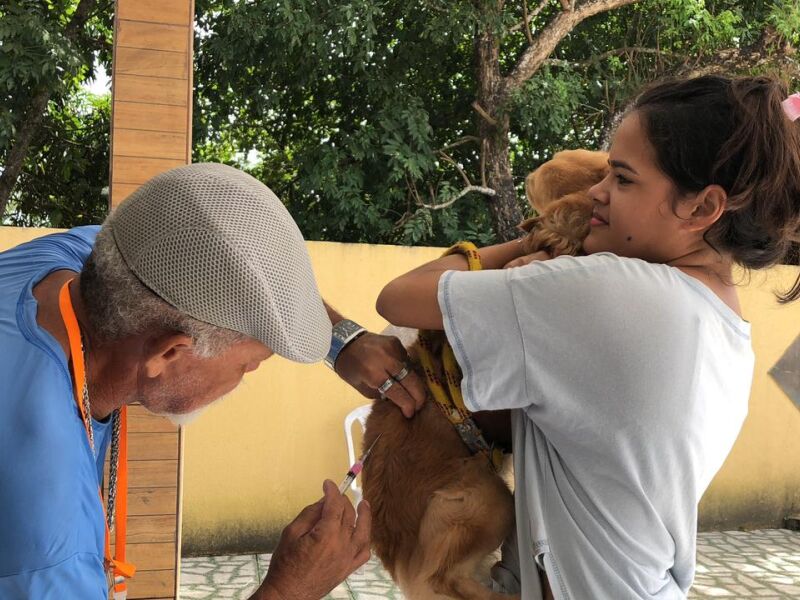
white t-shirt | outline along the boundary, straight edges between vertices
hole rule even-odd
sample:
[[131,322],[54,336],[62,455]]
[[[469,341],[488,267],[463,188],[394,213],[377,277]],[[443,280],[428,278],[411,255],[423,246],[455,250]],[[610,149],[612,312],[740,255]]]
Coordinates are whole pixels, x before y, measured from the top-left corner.
[[545,568],[556,600],[684,598],[694,578],[697,504],[732,447],[746,415],[754,363],[749,326],[702,283],[672,267],[601,253],[585,257],[564,257],[507,270],[444,273],[439,285],[439,303],[444,316],[445,330],[463,372],[462,391],[470,411],[512,409],[517,526],[523,599],[540,599],[537,563]]

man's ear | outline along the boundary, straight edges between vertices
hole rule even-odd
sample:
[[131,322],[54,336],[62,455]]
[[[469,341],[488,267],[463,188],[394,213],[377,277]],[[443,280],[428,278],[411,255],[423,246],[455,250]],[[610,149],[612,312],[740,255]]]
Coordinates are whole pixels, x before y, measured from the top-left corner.
[[171,364],[175,361],[192,353],[193,349],[193,341],[190,336],[180,333],[169,333],[152,338],[145,344],[144,371],[145,376],[151,379],[156,378],[165,372]]
[[698,193],[696,197],[686,202],[685,224],[686,228],[691,231],[705,230],[717,222],[724,212],[727,204],[727,194],[721,186],[717,185],[709,185]]

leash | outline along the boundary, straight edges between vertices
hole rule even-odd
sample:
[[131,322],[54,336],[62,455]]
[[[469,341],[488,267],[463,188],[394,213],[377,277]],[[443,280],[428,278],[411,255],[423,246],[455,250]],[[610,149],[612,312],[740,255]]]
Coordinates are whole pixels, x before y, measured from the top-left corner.
[[[454,427],[472,454],[482,454],[496,472],[502,467],[502,451],[487,442],[464,403],[460,387],[462,375],[451,346],[441,331],[420,330],[418,341],[420,362],[424,370],[426,384],[431,396],[443,414]],[[465,256],[470,271],[483,270],[477,247],[470,242],[459,242],[445,252],[444,256],[458,254]],[[436,366],[440,362],[445,378],[444,382],[440,379]],[[434,349],[441,342],[442,346],[439,356],[435,354]]]

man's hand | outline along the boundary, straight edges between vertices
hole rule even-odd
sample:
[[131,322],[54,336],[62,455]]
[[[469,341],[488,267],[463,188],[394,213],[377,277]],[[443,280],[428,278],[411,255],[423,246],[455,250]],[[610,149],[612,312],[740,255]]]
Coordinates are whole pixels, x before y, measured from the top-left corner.
[[547,260],[552,258],[548,252],[544,251],[540,251],[532,254],[524,255],[505,264],[503,268],[511,268],[523,266],[535,261]]
[[251,600],[318,600],[327,594],[357,568],[365,563],[369,558],[371,515],[369,504],[363,500],[358,507],[358,517],[349,499],[338,492],[337,486],[329,479],[323,484],[324,496],[322,500],[305,508],[292,523],[285,528],[271,560],[268,572],[261,586]]
[[[367,333],[362,335],[343,349],[337,358],[335,368],[338,375],[366,397],[376,399],[380,397],[378,388],[387,381],[399,373],[408,365],[408,355],[400,340],[394,337]],[[395,403],[407,418],[412,417],[423,405],[426,398],[425,388],[419,376],[408,366],[409,374],[400,381],[393,383],[383,396]]]

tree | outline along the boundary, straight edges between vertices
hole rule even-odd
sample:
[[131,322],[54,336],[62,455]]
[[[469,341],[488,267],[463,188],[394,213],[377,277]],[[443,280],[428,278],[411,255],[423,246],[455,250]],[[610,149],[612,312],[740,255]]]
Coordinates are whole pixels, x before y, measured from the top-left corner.
[[[796,53],[800,28],[800,6],[792,0],[643,0],[589,17],[579,11],[609,6],[596,0],[578,0],[575,6],[556,0],[523,1],[442,0],[197,0],[197,21],[194,124],[194,160],[217,160],[243,167],[272,187],[287,205],[308,238],[342,241],[445,245],[463,237],[484,244],[507,237],[525,206],[521,185],[526,174],[561,148],[598,148],[607,137],[614,118],[642,85],[666,74],[685,75],[717,70],[733,73],[779,72],[785,79],[799,83]],[[4,177],[20,155],[21,130],[32,132],[5,222],[72,225],[98,218],[108,163],[101,115],[105,106],[76,93],[97,62],[110,63],[110,0],[99,0],[73,40],[64,34],[90,0],[8,0],[0,6],[0,162]],[[51,88],[44,111],[32,110],[37,88]],[[89,157],[79,168],[66,168],[82,152]],[[70,194],[70,190],[86,185],[87,194]]]
[[99,97],[79,89],[59,107],[52,101],[30,146],[36,151],[24,164],[8,206],[6,220],[10,225],[65,227],[101,222],[108,211],[108,176],[110,117],[110,95]]
[[108,62],[110,57],[111,28],[110,23],[112,2],[108,0],[10,0],[0,8],[0,134],[0,162],[2,166],[0,177],[0,216],[4,216],[13,190],[21,173],[36,170],[36,159],[43,149],[36,146],[35,140],[49,147],[47,135],[39,135],[46,118],[66,110],[82,84],[93,77],[95,57]]
[[270,185],[284,199],[306,235],[314,239],[443,244],[468,236],[482,243],[509,238],[521,216],[520,187],[526,173],[562,147],[600,147],[614,117],[642,84],[662,75],[686,73],[724,63],[723,57],[735,55],[743,59],[732,70],[745,72],[795,64],[790,55],[796,45],[798,9],[794,3],[753,1],[645,0],[601,14],[602,10],[630,2],[560,2],[545,0],[530,8],[525,2],[433,0],[338,1],[285,0],[254,3],[208,0],[198,2],[198,21],[195,122],[195,159],[219,159],[243,166]]

